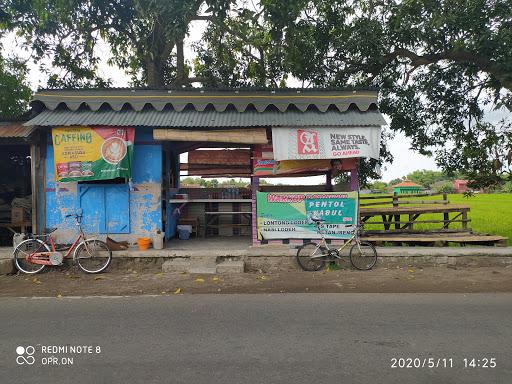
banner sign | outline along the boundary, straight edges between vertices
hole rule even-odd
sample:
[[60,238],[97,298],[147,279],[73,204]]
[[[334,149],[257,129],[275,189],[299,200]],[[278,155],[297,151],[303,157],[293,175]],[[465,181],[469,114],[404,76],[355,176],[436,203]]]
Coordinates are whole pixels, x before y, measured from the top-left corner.
[[119,177],[130,178],[133,158],[134,128],[90,127],[57,127],[52,129],[52,136],[54,152],[55,174],[55,180],[61,182],[113,179]]
[[297,128],[275,127],[272,131],[273,151],[275,160],[331,159],[368,157],[378,159],[380,147],[380,127],[345,127]]
[[257,192],[257,217],[258,239],[262,240],[275,239],[319,239],[320,235],[316,232],[316,225],[309,220],[310,216],[322,218],[325,222],[322,228],[322,232],[327,239],[347,239],[351,237],[357,224],[357,192],[324,192],[302,193],[285,193]]

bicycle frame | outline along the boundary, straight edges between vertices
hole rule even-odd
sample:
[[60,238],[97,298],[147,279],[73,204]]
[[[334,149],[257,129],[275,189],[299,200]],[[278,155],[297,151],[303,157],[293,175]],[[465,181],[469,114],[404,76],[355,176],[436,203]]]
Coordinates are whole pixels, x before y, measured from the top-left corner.
[[[49,258],[52,253],[57,253],[56,247],[51,234],[42,236],[47,237],[46,241],[41,240],[42,243],[46,245],[50,244],[51,251],[49,252],[47,251],[39,252],[43,246],[41,243],[40,247],[36,251],[31,254],[26,256],[26,260],[34,264],[48,265],[50,266],[55,265],[51,263]],[[63,257],[63,259],[69,257],[73,251],[77,252],[76,251],[77,246],[83,241],[87,240],[87,239],[83,230],[80,223],[77,220],[77,224],[79,227],[79,233],[76,239]]]
[[[320,241],[315,249],[311,258],[320,258],[325,256],[323,253],[319,255],[315,255],[317,250],[323,247],[329,251],[333,249],[329,245],[326,241],[324,234],[320,230],[321,223],[316,223],[318,235],[319,233],[321,237]],[[351,238],[346,241],[336,250],[338,254],[335,254],[336,258],[341,258],[339,253],[349,245],[355,240],[357,245],[359,242],[359,226],[357,226]]]

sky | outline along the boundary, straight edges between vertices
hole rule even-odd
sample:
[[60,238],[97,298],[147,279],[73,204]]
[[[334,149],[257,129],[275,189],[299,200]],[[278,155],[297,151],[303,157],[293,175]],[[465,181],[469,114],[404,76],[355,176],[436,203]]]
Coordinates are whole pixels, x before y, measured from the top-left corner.
[[[401,133],[396,133],[394,138],[389,143],[389,148],[395,159],[392,164],[386,163],[382,168],[382,180],[388,182],[393,179],[404,176],[415,170],[420,169],[436,170],[437,169],[434,159],[418,154],[410,149],[410,140]],[[110,51],[108,45],[104,43],[100,43],[97,48],[99,55],[102,59],[99,68],[100,74],[107,78],[111,78],[115,87],[125,87],[129,86],[129,77],[120,69],[116,67],[108,65],[107,61],[110,56]],[[185,57],[190,58],[194,57],[194,53],[192,49],[192,45],[200,40],[204,30],[205,23],[201,21],[197,21],[195,25],[190,28],[190,35],[186,41],[185,50]],[[17,55],[27,58],[29,54],[21,49],[19,42],[13,33],[3,38],[3,45],[6,52],[11,51]],[[28,79],[31,87],[35,90],[40,87],[44,87],[44,75],[41,74],[37,66],[33,64],[29,66],[29,74]],[[276,179],[272,180],[277,183],[310,184],[323,183],[326,178],[322,176],[317,177],[299,178],[291,181],[290,178]],[[287,86],[301,86],[292,82]],[[48,67],[50,63],[45,63]],[[186,160],[185,156],[182,161]]]

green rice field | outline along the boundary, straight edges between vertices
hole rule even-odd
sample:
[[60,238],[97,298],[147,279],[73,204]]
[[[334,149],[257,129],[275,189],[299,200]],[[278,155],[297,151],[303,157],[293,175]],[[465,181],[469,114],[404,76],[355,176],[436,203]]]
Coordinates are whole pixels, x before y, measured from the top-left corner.
[[[486,233],[504,236],[509,238],[509,245],[512,245],[512,194],[476,194],[472,197],[466,198],[461,194],[452,194],[448,195],[449,204],[465,205],[469,205],[471,209],[467,217],[472,221],[468,225],[474,232],[481,233]],[[442,220],[442,214],[427,214],[419,216],[418,220]],[[442,195],[435,195],[437,196],[403,198],[402,200],[442,200]],[[441,224],[426,224],[415,224],[415,229],[425,229],[440,228]],[[375,229],[383,229],[382,224],[378,225],[368,225],[364,228],[368,230]],[[460,228],[462,223],[452,223],[449,228]],[[369,200],[363,199],[360,203],[377,202],[380,200]],[[382,221],[381,217],[375,217],[368,222],[375,221]],[[454,213],[450,213],[450,218],[454,217]],[[404,215],[401,220],[405,220]],[[411,204],[406,206],[415,206]],[[390,207],[390,204],[385,205]]]

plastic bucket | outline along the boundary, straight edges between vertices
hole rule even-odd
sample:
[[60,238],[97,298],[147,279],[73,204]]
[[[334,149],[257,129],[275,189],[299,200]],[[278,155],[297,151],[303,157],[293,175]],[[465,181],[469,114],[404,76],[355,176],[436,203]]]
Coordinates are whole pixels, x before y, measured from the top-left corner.
[[149,238],[139,238],[137,241],[137,243],[140,251],[141,250],[146,250],[150,248],[152,240]]
[[179,232],[179,239],[182,240],[188,240],[190,237],[191,231],[182,229],[181,229],[177,232]]

